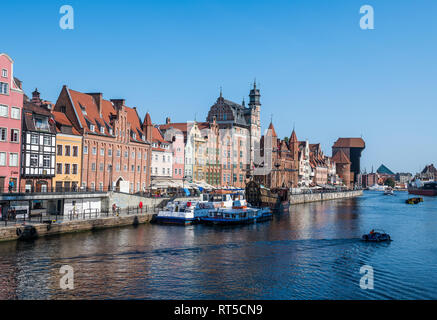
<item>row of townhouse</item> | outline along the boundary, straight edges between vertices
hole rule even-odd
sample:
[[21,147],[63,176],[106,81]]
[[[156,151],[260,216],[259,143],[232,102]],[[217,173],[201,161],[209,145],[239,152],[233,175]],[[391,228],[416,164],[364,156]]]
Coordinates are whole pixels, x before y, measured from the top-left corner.
[[38,90],[33,91],[31,100],[24,94],[21,81],[13,76],[13,60],[5,54],[0,54],[0,189],[44,192],[48,190],[68,191],[73,190],[116,190],[133,193],[149,191],[155,181],[172,180],[203,182],[216,187],[245,187],[246,182],[253,178],[272,188],[289,187],[306,187],[328,184],[354,184],[359,170],[359,158],[365,142],[358,138],[340,138],[333,147],[333,158],[325,156],[321,150],[320,145],[298,140],[294,130],[289,138],[279,139],[271,122],[265,135],[261,136],[260,113],[261,109],[260,92],[255,82],[249,93],[249,102],[247,106],[244,100],[241,104],[225,99],[221,91],[216,101],[210,108],[205,122],[192,121],[184,123],[172,123],[168,117],[165,124],[153,124],[149,113],[141,120],[136,108],[126,106],[124,99],[105,100],[102,93],[85,93],[73,90],[64,85],[55,104],[42,99]]

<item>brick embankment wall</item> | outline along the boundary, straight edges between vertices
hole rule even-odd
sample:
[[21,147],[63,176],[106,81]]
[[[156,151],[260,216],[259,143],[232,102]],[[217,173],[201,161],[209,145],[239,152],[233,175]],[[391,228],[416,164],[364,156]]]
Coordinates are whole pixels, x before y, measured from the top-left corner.
[[363,195],[363,191],[361,190],[356,190],[354,191],[337,192],[327,193],[318,193],[308,194],[290,195],[290,204],[298,204],[312,202],[331,200],[356,197]]
[[[68,221],[60,223],[44,224],[45,223],[37,224],[32,224],[36,231],[36,236],[38,237],[54,235],[92,230],[102,229],[114,227],[134,225],[147,223],[151,221],[153,214],[147,213],[143,214],[114,217],[104,217],[93,219]],[[14,226],[0,227],[0,241],[17,240],[19,239],[17,232],[18,227],[23,231],[25,226],[19,225]]]

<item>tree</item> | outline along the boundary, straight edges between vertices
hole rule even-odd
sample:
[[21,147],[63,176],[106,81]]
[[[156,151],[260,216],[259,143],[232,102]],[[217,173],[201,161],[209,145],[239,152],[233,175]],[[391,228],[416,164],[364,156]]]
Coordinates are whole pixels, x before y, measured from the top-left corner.
[[396,187],[395,186],[395,181],[391,178],[387,178],[384,183],[384,185],[389,186],[392,188]]

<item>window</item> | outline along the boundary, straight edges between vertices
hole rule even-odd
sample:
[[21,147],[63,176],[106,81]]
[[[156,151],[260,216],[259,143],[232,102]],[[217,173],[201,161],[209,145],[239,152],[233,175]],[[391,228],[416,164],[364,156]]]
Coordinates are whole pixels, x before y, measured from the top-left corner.
[[49,168],[50,166],[50,156],[48,155],[43,155],[43,167],[45,168]]
[[116,164],[116,171],[119,172],[120,170],[120,164]]
[[128,158],[128,151],[125,151],[124,153],[124,157],[127,158]]
[[43,143],[45,146],[49,146],[51,143],[51,137],[46,135],[44,135],[43,138]]
[[127,165],[124,165],[124,171],[127,171]]
[[90,131],[94,132],[95,131],[95,127],[92,123],[90,126]]
[[147,173],[147,166],[144,166],[144,173]]
[[0,105],[0,116],[3,117],[8,117],[9,112],[8,111],[8,106],[4,105]]
[[62,154],[63,146],[61,145],[57,145],[57,154],[58,156],[62,156]]
[[0,94],[8,95],[9,94],[9,90],[8,83],[6,83],[0,82]]
[[119,149],[118,149],[116,153],[116,156],[119,157],[120,157],[121,153]]
[[104,167],[104,165],[105,164],[101,163],[99,165],[99,170],[102,171],[103,171]]
[[92,154],[95,155],[96,155],[97,151],[97,149],[98,148],[94,147],[92,149]]
[[175,175],[177,175],[177,169],[175,169]]
[[16,129],[12,129],[11,132],[11,142],[19,142],[19,130]]
[[65,156],[70,156],[70,151],[71,147],[66,145],[65,148]]
[[91,182],[91,190],[95,190],[95,183],[93,182]]
[[132,159],[135,159],[135,152],[133,152],[131,153]]
[[76,157],[78,156],[78,146],[73,146],[73,156]]
[[10,153],[9,166],[14,167],[18,166],[18,153]]
[[7,139],[7,129],[5,128],[0,128],[0,141],[6,141]]
[[92,163],[91,165],[91,169],[92,171],[96,171],[96,163]]
[[138,159],[141,159],[141,152],[138,152]]
[[15,107],[11,107],[11,118],[14,119],[20,119],[20,109]]
[[6,69],[2,69],[2,77],[7,78],[8,74],[8,70]]
[[162,174],[166,175],[165,174],[165,168],[162,168]]
[[0,152],[0,166],[6,166],[6,152]]
[[40,130],[48,130],[48,119],[47,117],[41,118],[36,117],[34,118],[35,128],[36,128]]
[[131,165],[131,171],[134,172],[135,170],[135,169],[134,165]]
[[38,155],[36,154],[31,154],[30,157],[30,166],[33,167],[38,167]]
[[38,135],[32,134],[31,137],[31,144],[38,144]]
[[141,172],[139,171],[141,170],[139,164],[137,167],[137,172]]
[[57,167],[56,174],[62,174],[62,164],[61,163],[57,163]]
[[66,163],[65,166],[65,172],[63,173],[67,174],[70,174],[70,164]]
[[111,157],[112,157],[112,149],[108,149],[108,156]]
[[101,148],[100,151],[100,155],[103,156],[105,155],[105,152],[104,148]]
[[88,146],[84,146],[83,151],[84,154],[88,154]]
[[103,182],[100,182],[99,185],[100,191],[103,191]]
[[105,128],[104,127],[100,127],[100,131],[103,135],[105,132]]

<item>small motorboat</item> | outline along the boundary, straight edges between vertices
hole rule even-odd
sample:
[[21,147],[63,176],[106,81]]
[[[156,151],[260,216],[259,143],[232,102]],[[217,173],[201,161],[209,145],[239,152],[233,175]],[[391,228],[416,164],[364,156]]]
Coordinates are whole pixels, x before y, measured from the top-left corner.
[[394,195],[394,192],[392,188],[390,187],[389,187],[384,191],[384,195]]
[[423,202],[423,198],[421,197],[417,197],[415,198],[411,198],[406,200],[406,203],[409,204],[417,204],[421,202]]
[[362,241],[373,242],[392,241],[390,235],[385,232],[386,231],[380,230],[373,230],[368,234],[366,234],[362,236]]

